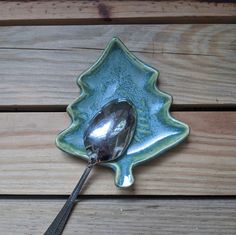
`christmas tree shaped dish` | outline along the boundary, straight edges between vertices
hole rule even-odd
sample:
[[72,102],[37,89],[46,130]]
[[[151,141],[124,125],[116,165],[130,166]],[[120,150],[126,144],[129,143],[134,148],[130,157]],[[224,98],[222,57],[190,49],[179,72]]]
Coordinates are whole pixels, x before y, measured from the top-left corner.
[[171,96],[159,90],[156,84],[159,72],[142,62],[132,54],[118,38],[113,38],[110,42],[97,62],[93,65],[78,78],[77,83],[81,90],[80,96],[71,104],[66,108],[72,120],[71,125],[59,134],[55,142],[59,148],[67,153],[84,159],[88,161],[89,158],[86,151],[83,140],[84,132],[89,122],[102,107],[113,100],[118,99],[126,99],[131,101],[137,113],[137,121],[134,136],[125,153],[121,156],[113,161],[100,164],[104,166],[112,168],[115,173],[115,184],[119,187],[127,187],[132,185],[134,181],[132,171],[133,167],[153,158],[158,157],[162,153],[173,147],[182,141],[189,135],[189,129],[187,125],[177,120],[170,115],[169,110],[172,100]]

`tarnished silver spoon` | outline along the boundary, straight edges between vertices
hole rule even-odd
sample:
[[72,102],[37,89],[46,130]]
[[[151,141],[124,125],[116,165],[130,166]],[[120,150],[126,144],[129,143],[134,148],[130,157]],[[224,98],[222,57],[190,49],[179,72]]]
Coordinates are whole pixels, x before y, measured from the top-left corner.
[[134,133],[136,122],[136,113],[134,108],[130,101],[126,100],[114,100],[105,105],[97,114],[93,117],[84,133],[84,143],[89,159],[88,164],[84,172],[75,188],[67,200],[65,204],[47,230],[43,235],[61,235],[72,210],[76,200],[90,172],[94,165],[101,162],[106,162],[114,160],[121,156],[126,150],[132,139]]

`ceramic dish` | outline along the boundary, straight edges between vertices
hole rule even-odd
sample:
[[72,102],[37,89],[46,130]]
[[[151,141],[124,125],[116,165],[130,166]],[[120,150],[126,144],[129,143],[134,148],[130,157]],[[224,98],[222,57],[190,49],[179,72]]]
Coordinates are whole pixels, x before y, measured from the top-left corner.
[[101,164],[104,166],[112,168],[115,173],[115,184],[119,187],[127,187],[133,184],[134,180],[132,172],[133,167],[146,161],[159,156],[165,151],[173,147],[182,141],[189,135],[189,127],[185,124],[172,117],[169,110],[172,100],[171,96],[159,90],[156,85],[159,72],[155,69],[145,64],[132,54],[118,38],[113,38],[110,42],[97,62],[86,71],[78,78],[77,83],[81,90],[80,96],[71,104],[66,108],[72,120],[71,125],[59,134],[56,140],[57,146],[62,150],[72,155],[88,160],[83,142],[83,137],[84,131],[89,121],[105,104],[115,99],[129,99],[134,105],[137,112],[137,125],[133,139],[124,155],[112,162]]

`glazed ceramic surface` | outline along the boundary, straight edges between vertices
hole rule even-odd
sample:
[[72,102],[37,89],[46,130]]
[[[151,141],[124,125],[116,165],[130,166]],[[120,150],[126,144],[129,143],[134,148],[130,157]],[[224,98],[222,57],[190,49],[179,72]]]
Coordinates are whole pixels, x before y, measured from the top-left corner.
[[134,180],[132,172],[133,167],[146,161],[159,156],[165,151],[173,147],[184,139],[189,133],[189,129],[187,125],[173,118],[168,111],[172,100],[171,96],[157,89],[156,83],[159,73],[158,71],[143,63],[132,54],[128,50],[118,38],[113,38],[110,42],[97,62],[79,77],[77,81],[78,85],[81,89],[81,93],[77,100],[68,106],[67,111],[71,117],[72,121],[71,125],[59,134],[56,140],[57,146],[62,150],[68,153],[82,158],[88,160],[83,141],[84,132],[89,122],[100,109],[106,104],[115,99],[125,99],[130,100],[136,109],[137,117],[136,129],[132,141],[124,154],[114,161],[101,164],[104,166],[112,168],[115,172],[115,184],[120,187],[127,187],[133,184]]

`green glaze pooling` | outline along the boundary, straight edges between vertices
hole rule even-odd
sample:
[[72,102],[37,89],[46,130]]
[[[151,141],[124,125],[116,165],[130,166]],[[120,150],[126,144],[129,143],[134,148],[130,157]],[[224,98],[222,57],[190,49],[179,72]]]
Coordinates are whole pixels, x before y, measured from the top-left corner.
[[72,121],[71,125],[59,134],[56,140],[57,146],[62,150],[68,153],[82,158],[88,160],[83,142],[83,133],[90,119],[107,103],[118,98],[125,98],[132,101],[137,111],[137,127],[132,141],[126,152],[123,156],[112,162],[101,164],[111,168],[115,171],[115,182],[118,187],[127,187],[133,184],[134,180],[132,172],[133,167],[157,156],[179,143],[189,134],[189,129],[187,125],[173,118],[168,111],[172,100],[171,96],[157,89],[156,83],[159,73],[158,71],[145,64],[128,51],[124,44],[117,38],[113,38],[110,42],[97,62],[79,77],[77,81],[78,85],[81,89],[81,93],[77,100],[67,107],[67,111],[71,117]]

